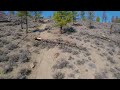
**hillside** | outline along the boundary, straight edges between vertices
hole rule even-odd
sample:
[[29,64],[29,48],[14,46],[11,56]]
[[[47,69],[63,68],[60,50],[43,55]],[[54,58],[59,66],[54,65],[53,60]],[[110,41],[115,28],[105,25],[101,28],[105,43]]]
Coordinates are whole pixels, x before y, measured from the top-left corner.
[[[11,22],[4,23],[0,23],[0,78],[3,79],[120,79],[120,34],[118,33],[114,33],[110,34],[110,23],[94,23],[95,28],[94,29],[90,29],[86,27],[86,22],[78,22],[82,25],[78,26],[68,25],[72,28],[66,28],[66,33],[62,34],[60,34],[59,28],[55,27],[53,22],[47,22],[43,23],[37,22],[36,23],[31,20],[30,19],[29,26],[29,32],[26,37],[25,30],[25,24],[23,29],[20,28],[19,20],[17,25]],[[119,27],[118,25],[118,30],[120,30]]]

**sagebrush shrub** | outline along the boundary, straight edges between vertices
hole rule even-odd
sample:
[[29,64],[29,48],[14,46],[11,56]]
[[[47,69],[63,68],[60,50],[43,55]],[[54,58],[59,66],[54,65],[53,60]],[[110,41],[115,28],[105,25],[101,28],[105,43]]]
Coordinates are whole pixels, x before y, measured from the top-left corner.
[[9,57],[4,54],[2,55],[0,55],[0,62],[4,62],[9,60]]
[[95,75],[95,79],[103,79],[107,78],[106,73],[104,72],[100,72],[102,73],[96,73]]
[[72,73],[68,75],[69,77],[74,78],[75,78],[75,74],[72,74]]
[[9,51],[11,50],[4,49],[3,52],[5,55],[11,52]]
[[27,76],[31,74],[31,70],[26,68],[22,69],[19,71],[17,76],[16,79],[27,79]]
[[0,75],[0,79],[14,79],[14,77],[12,76],[8,76],[2,75],[1,77]]
[[80,61],[82,60],[78,60],[77,63],[79,65],[84,65],[85,61],[84,60]]
[[3,55],[4,52],[1,50],[0,51],[0,55]]
[[5,35],[0,34],[0,38],[4,36]]
[[20,50],[20,54],[19,58],[20,62],[24,63],[29,61],[31,57],[30,54],[31,53],[27,50]]
[[16,78],[17,79],[27,79],[27,76],[25,75],[18,74]]
[[85,54],[86,56],[90,56],[92,54],[90,52],[86,52]]
[[114,77],[118,79],[120,79],[120,73],[118,72],[119,73],[114,73]]
[[116,63],[114,59],[113,61],[113,58],[109,56],[108,55],[107,60],[114,64],[115,63]]
[[10,51],[5,49],[6,50],[0,50],[0,55],[4,55],[2,54],[7,55],[9,52],[10,54]]
[[14,36],[13,40],[14,39],[20,39],[22,35],[21,33],[15,33]]
[[1,41],[0,43],[0,47],[3,47],[4,45]]
[[39,41],[35,41],[33,42],[33,46],[39,47],[38,46],[40,45]]
[[113,55],[113,52],[111,51],[107,52],[111,55]]
[[29,75],[31,72],[31,70],[26,68],[22,69],[21,69],[19,73],[22,75]]
[[9,50],[13,50],[19,47],[15,44],[11,43],[7,45],[7,47]]
[[55,79],[64,79],[65,75],[64,73],[58,72],[54,74],[53,77]]
[[16,33],[17,36],[22,36],[22,33]]
[[13,67],[10,65],[6,65],[3,69],[3,73],[6,74],[13,71]]
[[10,43],[8,40],[4,39],[3,38],[1,42],[5,45]]
[[10,56],[9,57],[10,62],[11,61],[18,62],[19,58],[19,54],[14,54]]
[[12,33],[9,31],[4,35],[7,36],[11,36]]
[[76,51],[75,51],[71,52],[74,54],[72,55],[76,55],[80,53]]
[[55,65],[52,67],[58,69],[62,69],[66,67],[68,67],[69,62],[67,61],[63,61],[59,62]]

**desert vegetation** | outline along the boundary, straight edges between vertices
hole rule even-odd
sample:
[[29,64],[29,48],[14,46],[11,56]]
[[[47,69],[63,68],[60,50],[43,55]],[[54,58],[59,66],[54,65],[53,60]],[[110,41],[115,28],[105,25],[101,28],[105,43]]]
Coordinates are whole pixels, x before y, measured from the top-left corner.
[[96,16],[96,11],[54,11],[53,16],[46,18],[42,17],[43,11],[8,11],[7,15],[4,11],[0,11],[0,79],[120,79],[120,25],[120,21],[118,16],[114,16],[111,18],[111,22],[108,23],[107,20],[108,19],[107,12],[103,11],[102,16]]

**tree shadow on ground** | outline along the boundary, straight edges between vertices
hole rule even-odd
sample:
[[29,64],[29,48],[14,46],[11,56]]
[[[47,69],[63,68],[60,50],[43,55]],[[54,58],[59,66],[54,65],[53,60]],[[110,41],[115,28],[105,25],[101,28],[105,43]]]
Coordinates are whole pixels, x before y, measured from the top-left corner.
[[35,32],[42,32],[51,30],[51,28],[47,27],[49,28],[42,29],[38,29],[32,30],[33,34]]
[[92,29],[96,29],[96,27],[94,26],[90,26],[87,28]]
[[68,28],[64,28],[63,31],[64,33],[69,34],[75,33],[77,31],[72,27],[66,27]]
[[83,24],[75,23],[71,26],[83,26],[81,25]]

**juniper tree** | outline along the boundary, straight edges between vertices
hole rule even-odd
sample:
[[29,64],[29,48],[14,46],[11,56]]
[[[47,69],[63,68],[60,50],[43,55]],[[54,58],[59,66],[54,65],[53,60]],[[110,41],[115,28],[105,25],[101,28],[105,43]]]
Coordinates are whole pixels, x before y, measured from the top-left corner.
[[63,32],[63,26],[64,26],[71,22],[73,20],[72,16],[73,18],[73,15],[71,11],[55,11],[53,15],[53,20],[55,21],[56,25],[60,27],[60,32],[63,33],[62,30]]
[[88,17],[87,20],[88,18],[89,28],[92,28],[93,24],[92,26],[95,16],[95,12],[93,11],[88,11],[87,16],[88,14]]
[[80,16],[82,20],[85,20],[85,11],[80,11]]

